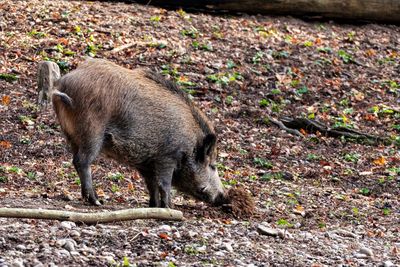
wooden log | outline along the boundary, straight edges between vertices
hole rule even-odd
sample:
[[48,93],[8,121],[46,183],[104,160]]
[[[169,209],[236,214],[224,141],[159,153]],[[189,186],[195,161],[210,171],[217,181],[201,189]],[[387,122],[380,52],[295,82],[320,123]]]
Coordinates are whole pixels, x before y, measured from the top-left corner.
[[178,8],[180,7],[184,8],[203,9],[218,11],[242,12],[255,14],[278,15],[284,15],[305,16],[312,17],[319,16],[327,18],[341,19],[379,21],[394,23],[400,23],[400,0],[204,0],[200,1],[182,0],[139,0],[138,2],[155,5]]
[[113,211],[109,211],[89,213],[77,212],[60,210],[38,209],[16,208],[0,208],[0,217],[15,218],[40,219],[67,221],[79,222],[89,224],[104,223],[140,219],[149,219],[172,220],[183,220],[183,213],[177,210],[160,208],[146,208],[128,209]]

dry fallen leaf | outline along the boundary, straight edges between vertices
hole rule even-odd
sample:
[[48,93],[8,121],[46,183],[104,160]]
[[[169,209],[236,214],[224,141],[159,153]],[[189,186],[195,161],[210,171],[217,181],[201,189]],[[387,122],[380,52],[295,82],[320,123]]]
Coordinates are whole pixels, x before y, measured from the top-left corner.
[[382,166],[386,164],[386,160],[385,157],[382,156],[378,158],[373,161],[373,163],[377,165]]
[[98,196],[98,197],[102,198],[105,197],[105,192],[100,188],[99,187],[96,191],[96,192]]
[[302,128],[301,127],[300,132],[305,136],[307,136],[307,134],[306,130],[305,130]]
[[171,238],[167,235],[169,234],[164,233],[160,233],[159,236],[160,238],[165,240]]
[[300,205],[296,205],[295,210],[299,212],[303,212],[304,211],[304,207]]
[[367,49],[369,50],[366,50],[365,54],[369,57],[371,57],[375,55],[376,55],[376,51],[372,49]]
[[2,105],[6,105],[5,106],[9,105],[11,99],[10,96],[6,95],[5,94],[2,98]]
[[376,121],[377,117],[372,114],[366,114],[364,118],[365,118],[366,121]]
[[0,147],[2,147],[6,149],[13,147],[12,146],[12,144],[10,142],[6,141],[2,140],[4,141],[0,141]]
[[134,191],[135,189],[135,187],[133,183],[129,183],[128,186],[128,190],[130,191]]

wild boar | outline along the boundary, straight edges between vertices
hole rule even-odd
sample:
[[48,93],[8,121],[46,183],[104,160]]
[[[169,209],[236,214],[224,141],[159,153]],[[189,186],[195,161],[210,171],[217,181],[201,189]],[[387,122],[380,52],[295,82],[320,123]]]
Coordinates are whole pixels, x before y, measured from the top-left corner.
[[216,150],[217,137],[213,126],[202,111],[194,105],[187,95],[173,83],[162,76],[150,70],[141,68],[130,70],[105,60],[95,59],[88,59],[75,70],[61,77],[55,63],[43,62],[39,65],[39,84],[50,84],[49,95],[64,134],[73,154],[73,164],[81,180],[81,191],[83,199],[95,205],[101,205],[92,184],[91,165],[98,155],[102,154],[119,162],[123,162],[137,169],[145,181],[150,196],[149,207],[171,207],[171,186],[197,199],[216,205],[223,205],[226,201],[222,184],[216,168],[217,148]]

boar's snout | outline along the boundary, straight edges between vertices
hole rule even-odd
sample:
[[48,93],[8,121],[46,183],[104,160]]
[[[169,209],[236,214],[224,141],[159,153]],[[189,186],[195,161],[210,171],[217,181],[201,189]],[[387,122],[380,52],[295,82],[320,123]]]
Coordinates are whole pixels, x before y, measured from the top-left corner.
[[225,204],[228,204],[229,201],[228,200],[225,193],[224,192],[220,192],[214,200],[213,199],[212,205],[215,206],[221,206]]

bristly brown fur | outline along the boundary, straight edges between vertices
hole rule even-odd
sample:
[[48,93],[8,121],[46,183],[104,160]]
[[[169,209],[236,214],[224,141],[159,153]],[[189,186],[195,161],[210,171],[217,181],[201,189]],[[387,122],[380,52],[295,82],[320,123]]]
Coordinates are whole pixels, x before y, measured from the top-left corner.
[[203,131],[205,135],[211,134],[215,134],[215,132],[211,125],[208,122],[208,121],[201,112],[199,112],[198,108],[194,106],[193,102],[184,91],[180,89],[177,85],[160,74],[148,69],[145,72],[145,77],[146,77],[160,84],[162,88],[167,89],[175,94],[179,96],[187,103],[190,108],[195,119]]

